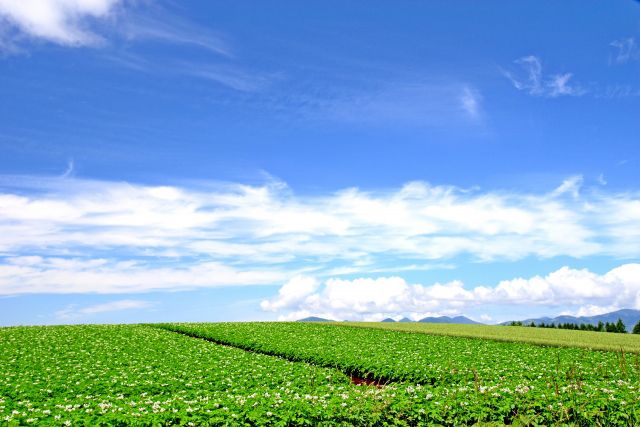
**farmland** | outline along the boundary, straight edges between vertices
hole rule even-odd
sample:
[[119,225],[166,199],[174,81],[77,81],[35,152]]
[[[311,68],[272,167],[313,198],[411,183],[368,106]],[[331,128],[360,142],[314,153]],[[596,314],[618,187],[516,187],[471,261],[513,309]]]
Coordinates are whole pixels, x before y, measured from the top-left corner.
[[[352,425],[470,425],[478,423],[511,424],[637,425],[640,421],[639,381],[640,369],[637,353],[597,351],[580,348],[539,346],[530,344],[344,326],[294,323],[221,323],[193,324],[27,327],[0,328],[0,422],[9,425]],[[377,385],[355,385],[350,376],[375,380]]]
[[1,340],[0,365],[4,368],[0,378],[0,422],[9,425],[48,423],[64,425],[146,425],[157,424],[218,425],[222,424],[275,425],[282,422],[304,425],[330,419],[337,422],[374,422],[380,415],[378,410],[391,392],[351,386],[348,377],[335,370],[320,368],[216,345],[158,329],[141,326],[74,326],[70,327],[45,327],[5,328],[0,331]]
[[628,352],[640,352],[640,336],[629,334],[601,333],[589,331],[578,331],[559,329],[537,328],[518,326],[508,326],[461,324],[415,323],[350,322],[343,322],[338,324],[353,326],[406,332],[423,333],[435,335],[455,336],[487,339],[503,341],[532,343],[553,346],[560,346],[577,347],[593,349],[619,351],[621,348]]

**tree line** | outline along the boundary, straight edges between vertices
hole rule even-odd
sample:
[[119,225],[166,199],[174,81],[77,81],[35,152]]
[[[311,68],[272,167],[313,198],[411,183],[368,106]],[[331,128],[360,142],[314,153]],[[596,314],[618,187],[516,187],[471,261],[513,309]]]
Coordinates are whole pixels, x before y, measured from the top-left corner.
[[[617,322],[605,322],[599,321],[597,325],[584,323],[580,324],[572,323],[558,323],[557,326],[554,322],[546,324],[542,322],[537,323],[533,322],[526,324],[521,321],[513,321],[508,324],[510,326],[523,326],[545,328],[551,328],[602,332],[623,333],[627,333],[626,324],[619,318]],[[633,334],[640,334],[640,319],[634,327],[632,331]]]

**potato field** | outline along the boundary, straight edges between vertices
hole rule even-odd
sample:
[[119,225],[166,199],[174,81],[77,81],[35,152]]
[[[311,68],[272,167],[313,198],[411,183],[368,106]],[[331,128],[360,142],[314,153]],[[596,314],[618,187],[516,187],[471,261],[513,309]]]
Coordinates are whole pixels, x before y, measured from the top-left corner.
[[186,324],[16,327],[0,328],[0,425],[127,425],[148,426],[179,425],[277,426],[352,425],[372,426],[503,425],[612,425],[631,426],[640,424],[640,364],[637,351],[605,351],[566,346],[561,347],[330,324],[292,323],[198,323]]

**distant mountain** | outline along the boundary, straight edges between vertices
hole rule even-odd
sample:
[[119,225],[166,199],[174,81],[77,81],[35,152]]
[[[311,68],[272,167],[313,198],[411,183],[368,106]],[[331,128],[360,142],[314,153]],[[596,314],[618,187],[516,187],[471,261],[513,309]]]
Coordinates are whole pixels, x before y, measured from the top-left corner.
[[443,316],[439,317],[426,317],[418,321],[422,323],[434,323],[467,324],[481,324],[478,322],[476,322],[464,316],[449,317],[447,316]]
[[[546,324],[552,323],[557,324],[562,323],[585,324],[597,325],[599,321],[604,322],[615,323],[619,318],[623,321],[628,331],[630,331],[639,320],[640,322],[640,310],[628,309],[624,309],[595,316],[585,316],[579,317],[563,315],[552,318],[546,317],[522,320],[523,324],[527,325],[531,323],[539,324],[543,322]],[[508,324],[512,322],[505,322],[502,324]]]
[[332,322],[333,320],[323,318],[312,316],[311,317],[307,317],[302,319],[297,320],[297,322]]
[[412,322],[414,321],[406,317],[404,317],[397,322],[401,323],[405,323]]
[[396,321],[394,319],[390,318],[386,318],[380,322],[393,323],[391,322],[395,323]]

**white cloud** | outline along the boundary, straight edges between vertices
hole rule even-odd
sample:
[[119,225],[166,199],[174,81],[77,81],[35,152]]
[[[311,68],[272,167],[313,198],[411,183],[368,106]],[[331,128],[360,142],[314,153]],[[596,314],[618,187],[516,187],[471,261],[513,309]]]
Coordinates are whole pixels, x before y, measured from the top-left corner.
[[472,89],[468,87],[464,87],[462,93],[460,100],[463,108],[468,114],[472,119],[477,119],[480,115],[480,107],[481,95],[477,91]]
[[640,96],[640,89],[628,84],[608,84],[593,95],[597,98],[608,99],[620,99]]
[[425,81],[407,78],[397,81],[372,83],[369,87],[355,91],[348,90],[344,91],[334,89],[322,91],[327,95],[311,97],[305,96],[294,100],[288,99],[289,103],[299,104],[301,113],[309,117],[333,120],[354,124],[378,125],[391,123],[396,126],[431,127],[458,125],[476,125],[481,111],[481,96],[479,91],[470,85],[452,81]]
[[542,67],[539,58],[532,56],[523,57],[514,61],[517,64],[521,65],[527,73],[527,77],[524,81],[519,81],[511,77],[511,73],[507,75],[512,79],[512,82],[517,89],[522,90],[528,90],[531,94],[536,95],[541,94],[543,85],[541,81],[542,75]]
[[513,61],[521,67],[522,72],[508,71],[504,71],[505,76],[510,80],[516,89],[524,91],[533,96],[538,96],[555,98],[561,96],[580,96],[586,93],[585,89],[576,84],[571,85],[570,81],[573,75],[570,73],[556,74],[548,77],[543,74],[543,69],[541,61],[537,56],[529,55]]
[[229,88],[244,92],[253,92],[258,91],[266,87],[271,83],[270,78],[265,76],[257,75],[243,71],[237,67],[229,65],[214,64],[208,63],[183,63],[170,66],[177,73],[209,80],[223,85]]
[[61,176],[61,178],[68,178],[73,176],[75,172],[75,164],[73,159],[70,159],[67,164],[67,168]]
[[607,313],[621,309],[622,307],[618,305],[601,306],[590,304],[586,305],[578,308],[578,310],[561,312],[561,315],[569,315],[579,317],[588,317]]
[[[232,49],[220,33],[181,18],[177,12],[168,10],[157,4],[127,0],[0,0],[0,53],[19,53],[22,39],[42,40],[65,46],[107,46],[105,38],[118,45],[117,49],[105,50],[103,58],[138,71],[155,72],[197,76],[218,82],[229,87],[246,91],[268,82],[266,78],[256,77],[229,64],[220,64],[220,58],[233,59]],[[175,62],[155,53],[137,53],[136,46],[148,42],[180,45],[207,51],[217,57],[215,63],[207,62],[207,57],[202,58],[201,63]]]
[[136,310],[153,307],[154,303],[149,301],[125,299],[127,300],[121,300],[79,308],[73,305],[58,311],[55,314],[57,318],[66,320],[76,318],[97,314],[127,310]]
[[[232,89],[245,92],[256,92],[271,83],[273,76],[258,75],[240,67],[234,57],[231,47],[222,35],[210,29],[181,18],[179,14],[150,3],[122,0],[0,0],[0,54],[13,54],[21,52],[22,39],[43,40],[60,45],[75,47],[83,46],[118,47],[102,51],[101,58],[137,71],[164,75],[194,77],[208,80]],[[179,55],[167,56],[156,49],[137,50],[140,45],[148,42],[179,45],[197,49],[210,55],[199,55],[200,60],[178,60]],[[105,43],[105,35],[109,37],[110,44]],[[138,5],[145,6],[143,10],[136,10]],[[212,54],[216,60],[211,61]]]
[[261,302],[261,306],[264,310],[271,311],[276,311],[282,308],[286,308],[299,303],[307,296],[313,292],[318,288],[319,283],[315,278],[302,276],[295,276],[282,286],[279,291],[278,298],[272,302],[266,300]]
[[548,90],[547,92],[549,97],[568,96],[579,96],[587,92],[579,86],[570,86],[569,81],[573,75],[572,73],[565,73],[552,76],[547,82],[547,86]]
[[[342,320],[380,320],[386,317],[408,316],[413,319],[434,315],[447,315],[458,314],[478,306],[548,306],[552,307],[569,306],[579,306],[575,313],[579,315],[596,314],[624,307],[640,308],[640,264],[624,264],[602,275],[595,274],[585,269],[580,270],[563,267],[545,276],[535,276],[528,279],[518,278],[502,281],[493,287],[485,286],[467,288],[459,281],[429,285],[409,284],[401,277],[359,278],[351,280],[329,279],[314,291],[307,288],[303,291],[296,291],[288,282],[286,291],[263,303],[263,308],[281,312],[280,320],[293,320],[312,315]],[[290,292],[296,292],[297,298],[287,298]],[[484,315],[483,320],[491,319]]]
[[568,193],[574,198],[578,198],[580,189],[583,184],[583,178],[581,175],[577,175],[568,178],[562,182],[562,184],[554,190],[552,194],[558,196]]
[[283,272],[272,269],[253,270],[241,269],[215,262],[204,262],[161,266],[139,261],[123,261],[95,258],[63,258],[29,256],[5,258],[4,263],[0,265],[0,295],[61,293],[66,294],[91,293],[112,294],[121,294],[168,290],[182,290],[209,287],[272,284],[285,279],[288,275]]
[[616,40],[610,43],[611,47],[615,48],[615,53],[610,59],[610,63],[621,64],[625,64],[631,60],[635,60],[640,59],[640,50],[637,45],[635,38],[631,37]]
[[42,39],[59,44],[72,46],[93,45],[101,41],[101,37],[88,28],[88,23],[93,19],[104,19],[110,15],[120,0],[0,0],[0,18],[19,29],[22,33],[32,37]]
[[216,54],[232,57],[231,48],[221,35],[206,27],[202,27],[182,19],[174,13],[156,9],[145,14],[131,14],[120,23],[118,30],[126,39],[141,41],[149,40],[181,45],[188,45],[198,47]]
[[234,184],[202,185],[198,187],[155,186],[64,178],[0,177],[0,235],[0,294],[47,292],[134,292],[148,290],[230,285],[280,283],[306,270],[321,278],[334,275],[450,268],[457,256],[468,256],[475,261],[516,260],[531,256],[545,258],[559,256],[582,257],[590,256],[639,257],[640,253],[640,194],[631,192],[603,192],[602,186],[584,188],[580,175],[566,179],[557,189],[538,194],[472,190],[414,182],[395,189],[364,191],[354,188],[324,194],[298,195],[280,181],[258,186]]

